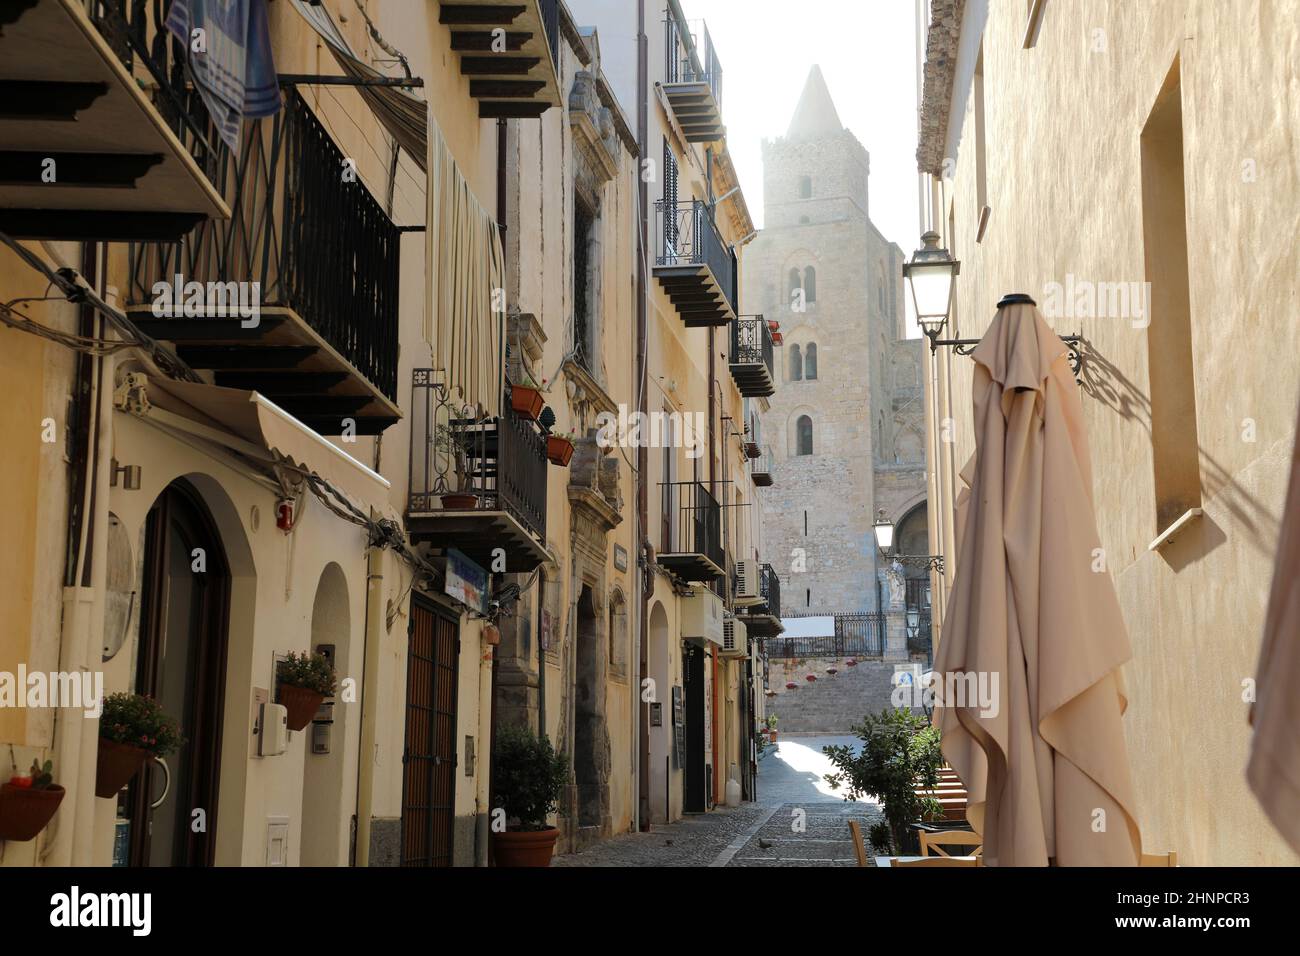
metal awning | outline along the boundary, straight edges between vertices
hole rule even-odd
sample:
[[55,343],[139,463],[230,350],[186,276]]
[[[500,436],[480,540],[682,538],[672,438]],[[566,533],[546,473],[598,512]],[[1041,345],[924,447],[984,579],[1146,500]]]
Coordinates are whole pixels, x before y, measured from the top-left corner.
[[125,400],[119,401],[119,406],[143,419],[222,445],[267,466],[287,463],[310,472],[350,498],[357,506],[373,505],[378,511],[389,512],[390,482],[256,392],[174,380],[132,372],[127,381]]

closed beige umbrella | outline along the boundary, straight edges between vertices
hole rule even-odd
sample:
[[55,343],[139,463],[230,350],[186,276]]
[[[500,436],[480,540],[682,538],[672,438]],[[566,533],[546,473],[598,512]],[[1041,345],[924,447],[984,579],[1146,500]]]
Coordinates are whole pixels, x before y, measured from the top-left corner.
[[1300,854],[1300,695],[1295,691],[1300,678],[1300,433],[1293,451],[1290,485],[1281,530],[1256,682],[1256,701],[1250,713],[1255,730],[1246,777],[1262,807],[1293,850]]
[[[936,714],[945,755],[968,788],[970,822],[983,834],[985,863],[1004,866],[1138,865],[1141,844],[1121,718],[1126,705],[1119,669],[1132,653],[1096,529],[1089,458],[1080,402],[1063,341],[1051,330],[1028,297],[1008,297],[973,353],[976,454],[965,470],[956,577],[936,660],[942,698]],[[993,695],[990,708],[968,691],[981,686]]]

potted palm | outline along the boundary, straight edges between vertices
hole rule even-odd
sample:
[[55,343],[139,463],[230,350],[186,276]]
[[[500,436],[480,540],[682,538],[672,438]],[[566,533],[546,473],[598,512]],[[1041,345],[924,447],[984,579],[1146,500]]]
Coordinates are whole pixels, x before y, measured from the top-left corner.
[[48,825],[64,796],[64,787],[53,783],[53,766],[51,761],[34,760],[29,774],[13,776],[8,783],[0,785],[0,840],[29,841]]
[[527,726],[510,726],[498,731],[493,769],[494,807],[503,810],[505,829],[499,831],[494,823],[491,841],[495,865],[499,867],[549,867],[559,830],[547,824],[548,816],[558,809],[559,801],[569,778],[567,760],[555,751],[547,737],[535,735]]
[[336,675],[333,667],[324,655],[304,652],[300,655],[292,653],[277,663],[276,674],[278,684],[277,702],[285,706],[287,711],[287,725],[290,730],[301,731],[309,724],[325,698],[333,695],[336,682]]
[[576,432],[571,430],[565,433],[555,434],[548,434],[547,439],[547,458],[553,464],[563,467],[568,465],[574,452],[576,437]]
[[147,760],[165,756],[178,748],[183,741],[178,722],[164,713],[159,703],[153,697],[119,692],[105,698],[100,720],[95,793],[98,797],[111,798],[127,785]]

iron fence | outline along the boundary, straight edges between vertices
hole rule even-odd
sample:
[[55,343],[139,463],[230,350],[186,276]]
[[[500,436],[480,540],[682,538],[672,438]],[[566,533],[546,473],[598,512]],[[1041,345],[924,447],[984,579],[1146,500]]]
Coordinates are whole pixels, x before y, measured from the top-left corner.
[[764,562],[760,565],[759,582],[759,592],[769,614],[774,617],[781,618],[780,591],[780,581],[772,565]]
[[[883,657],[886,639],[886,615],[878,612],[834,614],[834,636],[770,638],[766,643],[768,655],[773,658],[788,659],[827,657],[835,658],[850,657],[864,658]],[[832,616],[803,614],[786,616],[787,621],[792,617]]]
[[154,283],[181,274],[186,282],[258,282],[261,308],[287,307],[295,312],[391,401],[397,399],[398,307],[400,231],[361,181],[345,175],[349,165],[323,125],[295,89],[286,90],[283,108],[275,116],[245,125],[238,157],[214,138],[218,171],[214,183],[231,205],[230,221],[207,220],[177,242],[131,244],[129,300],[132,304],[150,304]]
[[546,440],[534,423],[515,413],[507,399],[500,417],[482,416],[471,406],[460,404],[455,391],[447,386],[439,372],[426,368],[413,371],[411,421],[412,435],[408,514],[462,511],[498,510],[508,512],[539,538],[545,539],[547,474]]

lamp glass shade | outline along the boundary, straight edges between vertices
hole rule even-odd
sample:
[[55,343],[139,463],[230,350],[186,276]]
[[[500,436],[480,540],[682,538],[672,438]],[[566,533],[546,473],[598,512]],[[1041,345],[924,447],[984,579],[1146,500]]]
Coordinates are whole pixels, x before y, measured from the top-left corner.
[[924,327],[942,327],[948,317],[954,276],[954,263],[945,256],[944,260],[913,262],[908,272],[918,322]]
[[887,552],[893,547],[893,541],[894,525],[882,514],[874,524],[873,529],[879,549],[883,552]]

